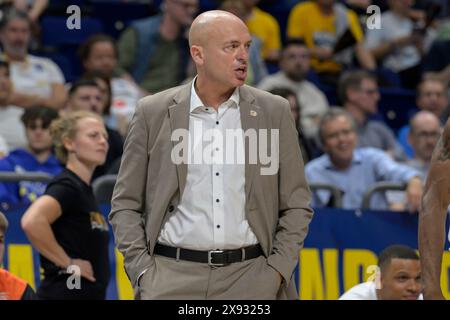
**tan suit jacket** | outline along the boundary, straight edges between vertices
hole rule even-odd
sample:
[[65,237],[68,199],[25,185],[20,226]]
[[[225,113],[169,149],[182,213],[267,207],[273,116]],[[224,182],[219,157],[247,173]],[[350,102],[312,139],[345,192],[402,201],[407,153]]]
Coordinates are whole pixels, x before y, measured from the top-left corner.
[[[109,219],[113,227],[117,247],[123,255],[126,272],[134,287],[140,273],[152,264],[153,250],[163,224],[179,202],[185,186],[187,173],[187,164],[175,165],[171,159],[171,151],[176,142],[171,141],[171,133],[178,128],[188,129],[189,119],[191,83],[143,98],[139,102],[125,142],[121,165],[114,191]],[[304,175],[304,166],[298,143],[298,136],[287,100],[245,85],[239,88],[242,130],[279,128],[279,171],[273,175],[261,175],[259,159],[257,164],[248,164],[248,145],[246,144],[245,182],[246,202],[246,217],[266,256],[268,264],[280,272],[284,279],[279,298],[296,298],[293,272],[298,261],[298,253],[304,242],[313,213],[309,205],[311,194]]]

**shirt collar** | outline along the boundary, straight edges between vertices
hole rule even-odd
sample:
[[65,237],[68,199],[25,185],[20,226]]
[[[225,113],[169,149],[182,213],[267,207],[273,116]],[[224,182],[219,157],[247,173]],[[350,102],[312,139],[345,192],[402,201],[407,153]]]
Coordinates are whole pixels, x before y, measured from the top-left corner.
[[[205,106],[198,95],[197,94],[195,88],[195,83],[197,79],[196,75],[192,82],[191,88],[190,109],[190,113],[192,113],[196,108]],[[233,94],[230,97],[225,103],[232,107],[236,107],[239,108],[240,97],[239,93],[239,89],[238,87],[234,90]],[[230,102],[234,102],[235,103],[230,103]]]

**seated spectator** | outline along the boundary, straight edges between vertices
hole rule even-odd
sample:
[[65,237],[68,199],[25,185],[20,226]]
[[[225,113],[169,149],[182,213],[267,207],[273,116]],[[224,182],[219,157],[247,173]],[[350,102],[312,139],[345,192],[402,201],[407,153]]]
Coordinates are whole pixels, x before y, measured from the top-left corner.
[[358,139],[358,147],[371,147],[380,149],[386,152],[397,160],[405,160],[406,157],[401,146],[397,141],[395,136],[391,129],[382,121],[371,120],[370,117],[378,113],[378,109],[377,105],[380,98],[376,78],[369,73],[364,71],[353,71],[343,74],[339,81],[338,90],[339,97],[345,110],[356,120]]
[[291,108],[291,112],[294,119],[299,136],[299,142],[303,158],[303,162],[306,164],[309,160],[317,156],[319,152],[318,148],[314,143],[314,141],[304,136],[302,128],[300,124],[302,106],[298,101],[296,93],[288,88],[279,87],[281,88],[274,88],[268,92],[272,93],[272,94],[281,96],[289,101]]
[[[407,184],[406,190],[410,212],[416,212],[420,204],[422,192],[422,182],[419,172],[410,167],[396,162],[383,151],[373,148],[364,148],[356,149],[357,139],[356,125],[351,115],[339,108],[332,108],[322,118],[319,128],[319,133],[325,154],[320,157],[309,162],[305,167],[307,180],[311,183],[323,183],[336,186],[343,194],[343,209],[350,209],[361,208],[363,197],[368,188],[377,182],[384,181],[398,182]],[[327,206],[331,199],[331,193],[325,189],[313,192],[312,206],[319,207]],[[376,209],[387,209],[388,205],[383,194],[377,194],[372,197],[371,208]]]
[[[45,107],[32,107],[26,109],[21,119],[25,128],[28,144],[27,148],[19,148],[14,150],[7,156],[0,160],[0,172],[7,172],[23,173],[32,172],[42,172],[53,176],[58,174],[62,171],[62,166],[53,154],[52,149],[52,142],[49,130],[50,123],[59,116],[57,111],[51,108]],[[2,209],[6,210],[12,205],[23,204],[27,205],[31,203],[44,193],[46,185],[44,182],[21,181],[19,182],[0,182],[0,204]]]
[[32,55],[28,53],[28,46],[30,38],[30,22],[26,13],[15,9],[11,9],[4,13],[4,16],[0,23],[0,38],[3,49],[3,56],[10,63],[11,79],[13,84],[14,90],[8,102],[13,105],[24,108],[32,106],[45,106],[59,109],[63,107],[66,101],[67,94],[64,88],[64,77],[61,71],[57,65],[49,59]]
[[94,81],[97,85],[100,90],[101,96],[103,115],[102,113],[103,120],[108,128],[118,132],[124,139],[128,128],[129,121],[127,118],[121,115],[115,116],[111,114],[112,102],[112,91],[111,82],[109,78],[104,76],[99,72],[91,72],[83,75],[81,80],[85,80]]
[[[439,139],[441,132],[441,125],[439,119],[432,113],[428,111],[419,111],[410,121],[408,139],[409,143],[412,147],[414,157],[404,163],[414,168],[420,172],[424,182],[427,176],[433,151]],[[401,191],[388,191],[386,195],[390,204],[390,209],[396,211],[402,211],[406,209],[405,193]]]
[[162,9],[162,14],[135,21],[121,34],[118,42],[119,66],[131,74],[134,79],[139,85],[150,93],[155,93],[179,84],[185,79],[189,58],[189,49],[185,31],[191,24],[198,9],[198,0],[164,0],[161,5]]
[[[21,279],[4,269],[0,267],[0,300],[36,300],[37,297],[34,291],[25,281]],[[3,259],[5,247],[5,237],[8,226],[8,222],[4,214],[0,211],[0,266],[4,265],[3,264]]]
[[421,172],[424,178],[426,178],[432,155],[434,149],[439,139],[441,132],[441,125],[439,120],[433,113],[426,111],[419,111],[410,121],[410,129],[408,137],[409,141],[414,151],[414,158],[406,163],[415,168]]
[[114,39],[107,35],[99,34],[91,37],[84,43],[80,46],[79,53],[85,71],[89,74],[98,73],[110,80],[112,93],[112,99],[110,109],[111,116],[127,123],[131,120],[138,100],[147,93],[140,88],[129,75],[124,73],[119,77],[114,72],[117,66],[117,48],[115,44]]
[[[440,121],[443,126],[448,118],[449,104],[448,97],[444,83],[437,78],[429,77],[421,81],[417,87],[416,104],[420,110],[432,112]],[[407,125],[399,129],[398,136],[399,141],[410,158],[412,158],[414,154],[411,146],[408,141],[409,125]]]
[[[80,111],[82,110],[87,111],[91,111],[101,116],[103,116],[105,106],[100,87],[98,85],[94,80],[89,80],[83,79],[73,84],[69,91],[69,98],[66,110],[66,112]],[[123,150],[123,140],[121,136],[117,131],[112,129],[105,125],[106,130],[108,134],[108,140],[109,148],[106,156],[106,160],[103,164],[96,167],[93,175],[93,179],[105,174],[107,174],[110,167],[117,159],[121,157]]]
[[0,105],[5,107],[0,107],[2,115],[0,118],[0,134],[4,137],[11,148],[26,147],[27,142],[23,132],[23,126],[19,120],[25,108],[33,106],[45,106],[57,109],[61,108],[65,103],[67,95],[64,85],[64,78],[62,73],[58,66],[49,59],[35,56],[28,53],[28,47],[30,40],[30,22],[26,13],[12,8],[3,12],[3,17],[0,22],[0,40],[3,50],[2,55],[4,60],[9,61],[10,77],[13,86],[13,90],[9,93],[7,101],[0,102]]
[[319,119],[329,108],[328,102],[325,95],[312,83],[305,79],[310,69],[309,56],[309,52],[304,43],[300,40],[291,39],[287,42],[282,51],[279,64],[281,70],[274,74],[268,76],[259,83],[258,88],[269,91],[278,87],[285,87],[291,89],[297,94],[297,98],[302,107],[300,119],[302,130],[305,136],[309,138],[317,137]]
[[241,0],[244,7],[244,20],[252,36],[254,36],[260,40],[261,44],[261,55],[264,60],[277,63],[281,47],[281,38],[279,25],[276,19],[270,14],[262,10],[256,6],[260,0]]
[[380,253],[378,261],[378,268],[375,281],[369,281],[355,286],[342,295],[338,300],[423,300],[422,292],[421,267],[419,257],[416,251],[409,247],[402,245],[393,245],[386,248]]
[[[253,86],[257,85],[263,79],[268,75],[268,71],[266,66],[261,55],[262,45],[261,39],[252,34],[252,43],[249,52],[249,61],[246,81],[246,84]],[[222,10],[227,11],[241,18],[241,20],[245,20],[246,13],[244,5],[240,0],[226,0],[221,3],[218,9]],[[191,80],[195,76],[195,72],[193,70]]]
[[[292,10],[288,18],[287,36],[290,38],[303,38],[310,51],[311,57],[311,66],[319,75],[321,81],[325,83],[336,84],[336,78],[343,68],[345,66],[351,65],[354,53],[360,66],[363,68],[373,70],[376,66],[374,59],[368,50],[363,46],[364,36],[357,17],[353,11],[349,10],[343,5],[334,0],[315,0],[313,1],[307,1],[297,4]],[[333,54],[333,50],[339,39],[345,34],[348,29],[351,33],[357,44],[337,54]]]
[[382,28],[376,29],[368,29],[366,36],[366,46],[383,67],[399,74],[400,79],[403,87],[414,89],[420,79],[421,65],[421,58],[425,51],[424,43],[426,34],[419,31],[410,17],[411,9],[413,2],[409,1],[388,0],[389,10],[381,14],[381,22]]

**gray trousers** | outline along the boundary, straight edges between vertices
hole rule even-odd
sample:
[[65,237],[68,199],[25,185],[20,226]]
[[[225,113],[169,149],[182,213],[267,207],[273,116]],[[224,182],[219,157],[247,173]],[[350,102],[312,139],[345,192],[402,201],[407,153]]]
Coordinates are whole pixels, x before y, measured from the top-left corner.
[[155,255],[153,260],[154,262],[142,276],[139,282],[139,286],[135,288],[136,299],[147,300],[151,299],[198,300],[210,299],[237,300],[243,299],[248,300],[271,300],[276,299],[280,290],[280,278],[277,271],[267,264],[267,259],[263,256],[242,262],[235,263],[221,267],[212,267],[205,263],[200,263],[181,260]]

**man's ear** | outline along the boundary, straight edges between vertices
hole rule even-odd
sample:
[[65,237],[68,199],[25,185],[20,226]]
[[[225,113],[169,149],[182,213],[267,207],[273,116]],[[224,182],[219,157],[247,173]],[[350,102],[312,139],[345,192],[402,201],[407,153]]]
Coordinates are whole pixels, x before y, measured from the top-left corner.
[[191,56],[194,61],[196,65],[203,65],[204,61],[204,56],[203,47],[196,45],[192,45],[190,49]]
[[348,88],[346,91],[345,95],[346,95],[348,101],[355,101],[355,99],[358,99],[357,95],[359,94],[358,90],[355,90],[351,88]]

